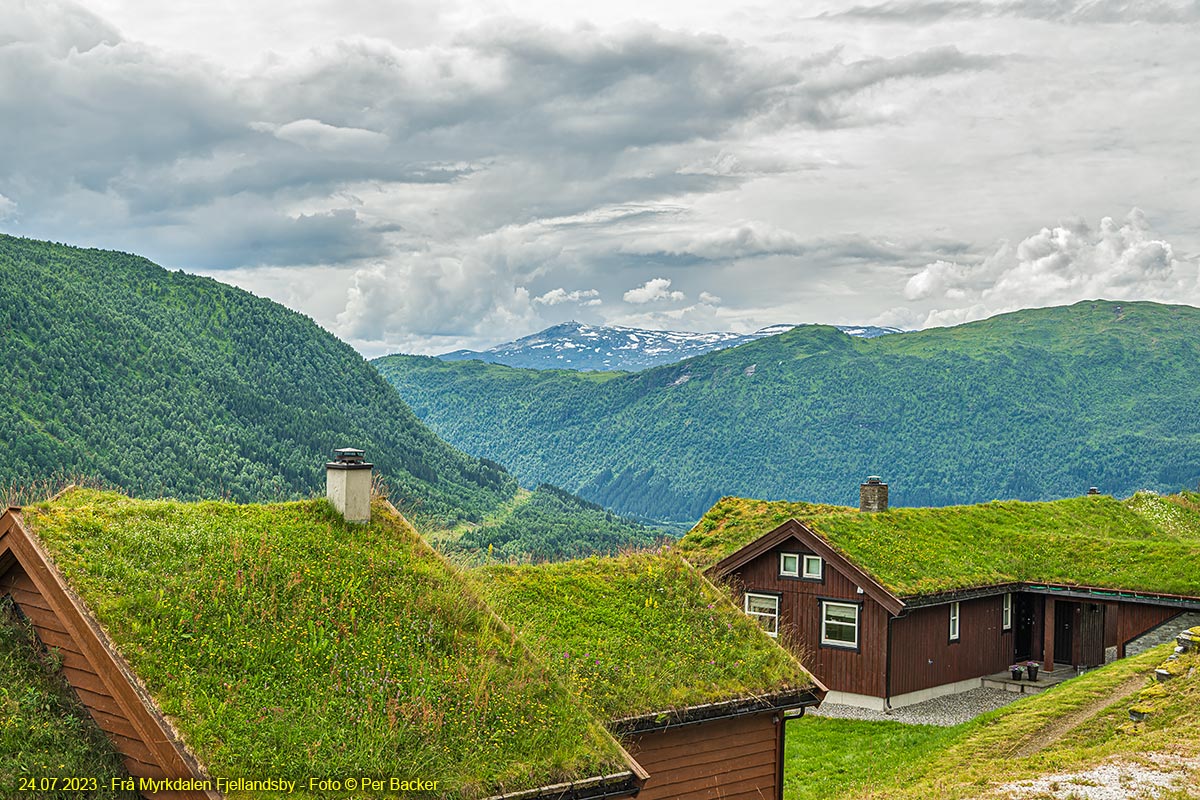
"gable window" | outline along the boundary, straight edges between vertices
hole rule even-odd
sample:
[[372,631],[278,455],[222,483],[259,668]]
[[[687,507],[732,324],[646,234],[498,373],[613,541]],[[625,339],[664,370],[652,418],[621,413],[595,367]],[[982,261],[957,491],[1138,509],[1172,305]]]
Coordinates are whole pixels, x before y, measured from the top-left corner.
[[779,596],[761,594],[747,593],[744,600],[745,613],[756,619],[766,632],[771,636],[777,636],[778,632],[779,602]]
[[815,580],[823,580],[823,561],[819,556],[811,555],[805,555],[803,558],[803,568],[802,577],[806,579]]
[[1003,598],[1002,617],[1002,630],[1012,630],[1012,593],[1006,593]]
[[780,575],[790,577],[799,577],[800,573],[800,556],[795,553],[780,553]]
[[960,638],[960,606],[959,602],[954,602],[949,604],[949,637],[950,641],[958,641]]
[[829,601],[822,601],[821,644],[836,647],[857,648],[859,643],[859,605]]

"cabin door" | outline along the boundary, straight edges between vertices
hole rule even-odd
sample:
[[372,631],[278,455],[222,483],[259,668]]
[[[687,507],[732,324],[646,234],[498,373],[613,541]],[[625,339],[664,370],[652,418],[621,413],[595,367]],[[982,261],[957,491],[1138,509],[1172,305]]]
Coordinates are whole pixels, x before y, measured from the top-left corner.
[[1076,615],[1076,638],[1079,650],[1074,665],[1087,668],[1103,666],[1105,658],[1104,638],[1105,628],[1105,608],[1103,604],[1089,603],[1079,603]]
[[1030,660],[1034,658],[1033,647],[1033,637],[1035,622],[1035,601],[1033,596],[1018,592],[1014,597],[1014,662]]
[[1075,655],[1073,648],[1074,640],[1075,617],[1079,603],[1065,602],[1060,600],[1055,603],[1054,615],[1055,619],[1054,646],[1055,660],[1059,663],[1073,663]]

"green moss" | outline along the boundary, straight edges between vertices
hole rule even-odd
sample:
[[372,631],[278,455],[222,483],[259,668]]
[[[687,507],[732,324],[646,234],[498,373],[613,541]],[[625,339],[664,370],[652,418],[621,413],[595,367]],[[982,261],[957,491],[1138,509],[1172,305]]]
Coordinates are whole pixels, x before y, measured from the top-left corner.
[[99,800],[115,799],[130,800],[130,793],[109,791],[110,780],[127,776],[121,761],[105,737],[71,693],[60,672],[54,653],[43,651],[26,623],[18,619],[9,602],[0,599],[0,796],[39,797],[51,800],[77,797],[78,792],[18,791],[21,778],[54,778],[84,776],[97,778],[97,790],[87,796]]
[[717,504],[680,542],[680,550],[703,564],[714,563],[794,515],[900,597],[1015,581],[1078,584],[1125,590],[1200,595],[1200,574],[1193,566],[1200,561],[1200,506],[1192,493],[1163,497],[1142,492],[1123,502],[1103,495],[1037,503],[1014,501],[939,508],[896,508],[877,514],[837,513],[820,506],[808,513],[802,505],[726,499]]
[[474,571],[486,599],[516,627],[531,649],[598,713],[609,719],[685,708],[690,706],[813,685],[802,666],[677,554],[643,553],[535,566],[490,566]]
[[453,568],[383,504],[376,504],[370,526],[346,525],[325,500],[262,505],[136,501],[111,493],[75,489],[56,501],[26,509],[26,519],[164,710],[215,776],[256,778],[398,774],[442,781],[437,796],[465,797],[622,770],[625,763],[614,740],[521,647]]

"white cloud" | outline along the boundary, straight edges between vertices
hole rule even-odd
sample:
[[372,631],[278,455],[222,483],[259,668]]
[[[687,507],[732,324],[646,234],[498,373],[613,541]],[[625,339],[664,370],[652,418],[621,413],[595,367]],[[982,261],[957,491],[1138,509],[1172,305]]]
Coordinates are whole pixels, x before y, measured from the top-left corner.
[[17,208],[17,203],[4,195],[0,193],[0,222],[14,216]]
[[674,301],[681,301],[687,298],[683,292],[670,290],[672,280],[663,278],[653,278],[638,287],[626,291],[623,295],[623,300],[628,303],[635,304],[643,304],[665,300]]
[[548,291],[543,294],[533,298],[533,303],[548,306],[553,306],[565,303],[575,303],[587,306],[594,306],[599,305],[603,302],[599,299],[599,292],[595,289],[567,291],[560,287]]
[[300,145],[311,150],[342,150],[383,149],[388,143],[388,136],[380,132],[353,127],[330,125],[315,119],[299,119],[280,125],[274,125],[270,123],[254,122],[250,124],[251,129],[271,132],[278,139]]
[[699,297],[700,302],[709,305],[715,305],[720,303],[722,299],[721,297],[714,295],[706,291],[701,291]]
[[1178,257],[1172,245],[1156,234],[1142,211],[1134,208],[1121,224],[1106,216],[1095,230],[1082,220],[1044,228],[1020,242],[1015,248],[1004,242],[990,256],[976,264],[959,264],[942,261],[933,262],[909,278],[904,290],[907,300],[951,301],[927,312],[922,327],[955,324],[1021,308],[1068,304],[1087,299],[1149,300],[1200,304],[1200,268],[1195,260]]

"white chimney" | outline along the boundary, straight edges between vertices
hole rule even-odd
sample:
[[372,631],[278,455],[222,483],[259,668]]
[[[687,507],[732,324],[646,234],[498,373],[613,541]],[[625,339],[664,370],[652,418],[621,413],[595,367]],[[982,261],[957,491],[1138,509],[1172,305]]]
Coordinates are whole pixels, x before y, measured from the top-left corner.
[[371,518],[370,500],[373,464],[364,462],[364,450],[352,448],[339,448],[334,451],[334,460],[326,463],[327,489],[327,497],[334,506],[343,516],[347,522],[362,523],[369,523]]

